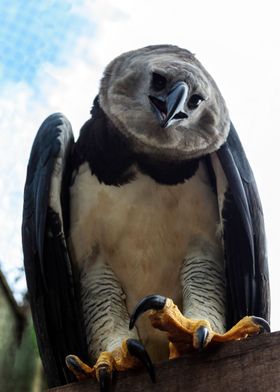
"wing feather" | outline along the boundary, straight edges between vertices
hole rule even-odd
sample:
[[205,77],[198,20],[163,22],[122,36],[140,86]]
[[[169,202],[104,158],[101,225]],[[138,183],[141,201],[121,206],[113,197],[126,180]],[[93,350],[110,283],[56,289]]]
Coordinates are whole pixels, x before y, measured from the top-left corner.
[[[225,254],[225,260],[227,287],[227,315],[228,327],[232,326],[243,317],[251,314],[262,317],[269,321],[270,313],[269,281],[263,213],[254,176],[238,136],[232,124],[226,143],[215,153],[226,180],[219,190],[219,180],[217,179],[218,194]],[[221,176],[217,169],[217,164],[213,166],[217,176]]]
[[29,296],[39,349],[50,387],[64,384],[73,380],[73,376],[68,370],[65,364],[65,356],[72,353],[86,358],[86,347],[83,338],[81,320],[79,312],[79,300],[76,294],[74,278],[65,239],[63,222],[68,220],[67,186],[63,188],[65,180],[69,175],[69,161],[72,147],[74,142],[71,126],[67,119],[61,114],[57,113],[47,118],[41,126],[34,141],[28,166],[24,195],[22,233],[24,260]]

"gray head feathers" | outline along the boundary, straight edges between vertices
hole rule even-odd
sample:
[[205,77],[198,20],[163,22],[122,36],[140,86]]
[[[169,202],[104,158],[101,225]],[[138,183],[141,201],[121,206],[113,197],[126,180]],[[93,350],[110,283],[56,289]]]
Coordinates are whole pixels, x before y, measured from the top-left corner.
[[[105,70],[100,89],[100,105],[111,120],[121,132],[131,139],[136,151],[151,154],[166,160],[189,159],[199,157],[217,150],[225,141],[228,135],[230,122],[228,112],[223,98],[213,79],[191,52],[172,45],[150,46],[122,54],[110,63]],[[165,121],[165,126],[158,120],[168,116],[168,111],[173,111],[170,115],[172,121]],[[185,93],[177,92],[183,88]]]

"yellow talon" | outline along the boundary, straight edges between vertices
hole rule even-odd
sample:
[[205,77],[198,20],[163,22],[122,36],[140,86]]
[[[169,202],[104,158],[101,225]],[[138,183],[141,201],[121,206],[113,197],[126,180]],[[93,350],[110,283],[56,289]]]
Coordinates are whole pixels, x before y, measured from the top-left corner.
[[124,371],[128,369],[137,368],[141,366],[141,363],[145,365],[153,382],[155,378],[153,365],[146,351],[140,342],[134,339],[127,339],[122,341],[122,345],[111,352],[102,352],[99,356],[94,366],[91,367],[86,364],[75,355],[70,355],[66,357],[66,363],[68,367],[74,374],[79,381],[88,377],[96,377],[100,384],[109,383],[111,382],[113,371]]
[[89,366],[83,362],[80,358],[75,355],[68,355],[65,360],[66,364],[69,369],[76,377],[79,381],[83,380],[90,377],[95,377],[95,368]]
[[169,358],[176,358],[194,349],[202,349],[212,342],[224,342],[234,340],[245,339],[247,336],[257,334],[264,330],[268,332],[270,331],[268,323],[264,319],[253,316],[246,316],[227,332],[223,334],[217,333],[213,330],[208,320],[193,320],[185,317],[171,299],[156,295],[152,295],[146,297],[138,303],[131,317],[130,328],[132,328],[140,315],[147,310],[150,310],[149,317],[153,327],[166,332],[169,340],[169,349],[170,351]]

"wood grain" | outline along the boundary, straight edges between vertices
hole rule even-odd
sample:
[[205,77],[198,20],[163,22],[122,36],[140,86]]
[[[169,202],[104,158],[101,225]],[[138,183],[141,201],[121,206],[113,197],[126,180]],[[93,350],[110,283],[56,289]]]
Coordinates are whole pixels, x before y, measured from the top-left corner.
[[[242,341],[237,341],[215,346],[208,349],[201,353],[192,354],[179,359],[165,362],[156,365],[156,371],[157,383],[153,384],[144,370],[124,372],[116,374],[113,381],[112,392],[125,392],[129,391],[136,392],[142,391],[151,392],[179,392],[183,391],[202,392],[231,392],[270,392],[280,391],[280,331],[269,334],[265,334]],[[99,392],[98,383],[94,380],[88,380],[84,382],[69,384],[62,387],[49,389],[52,392]]]

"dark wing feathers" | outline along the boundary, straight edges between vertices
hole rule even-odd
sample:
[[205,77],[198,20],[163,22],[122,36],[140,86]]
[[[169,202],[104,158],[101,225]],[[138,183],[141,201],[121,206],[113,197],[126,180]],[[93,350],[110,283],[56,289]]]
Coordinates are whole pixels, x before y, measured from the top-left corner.
[[[240,173],[238,166],[237,167],[238,161],[234,157],[231,151],[231,149],[228,143],[225,143],[219,150],[217,153],[230,186],[231,193],[234,199],[234,201],[239,212],[248,241],[249,249],[252,254],[252,258],[254,258],[254,246],[253,242],[252,221],[251,215],[248,203],[247,195],[246,195],[243,182]],[[251,267],[253,268],[253,264]]]
[[225,196],[222,211],[227,283],[228,323],[229,328],[245,315],[250,314],[262,317],[269,321],[270,316],[269,301],[269,288],[263,213],[254,177],[248,161],[237,134],[232,124],[227,142],[216,152],[228,182],[228,189]]
[[[30,301],[39,348],[48,381],[49,386],[61,385],[73,380],[73,376],[65,366],[65,356],[71,353],[75,353],[84,359],[86,355],[86,347],[82,337],[78,307],[78,300],[75,291],[69,258],[65,242],[63,222],[60,214],[50,204],[50,194],[55,167],[58,157],[62,158],[62,163],[66,160],[73,144],[73,138],[70,124],[67,119],[60,114],[54,114],[46,119],[37,133],[32,149],[28,166],[24,195],[24,202],[22,232],[25,269]],[[59,207],[61,195],[66,196],[63,190],[57,196],[57,204]],[[68,212],[64,210],[66,216]]]

